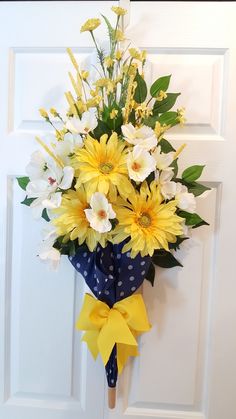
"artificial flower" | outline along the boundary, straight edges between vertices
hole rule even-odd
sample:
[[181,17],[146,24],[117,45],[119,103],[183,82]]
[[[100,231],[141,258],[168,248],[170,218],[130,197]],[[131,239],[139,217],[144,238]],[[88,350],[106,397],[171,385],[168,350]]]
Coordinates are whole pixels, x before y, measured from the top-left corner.
[[32,153],[30,162],[29,163],[26,167],[26,172],[28,175],[31,181],[38,179],[47,177],[48,165],[48,163],[44,155],[41,151],[36,151]]
[[157,145],[157,140],[154,131],[149,127],[144,125],[141,127],[134,127],[131,123],[127,123],[129,124],[122,125],[121,130],[122,128],[122,133],[126,141],[131,144],[140,146],[141,147],[146,150],[149,150],[153,148]]
[[162,197],[160,193],[158,185],[154,180],[149,187],[146,182],[143,183],[139,192],[134,190],[130,196],[128,201],[119,200],[114,208],[116,213],[119,224],[114,231],[114,243],[118,243],[130,239],[123,247],[122,252],[130,251],[133,258],[140,252],[142,256],[148,255],[152,256],[155,249],[164,249],[168,251],[169,247],[168,243],[172,243],[176,242],[176,236],[183,234],[183,219],[175,214],[177,201],[173,200],[167,203],[162,203]]
[[167,93],[162,90],[160,90],[156,98],[157,101],[161,101],[167,98]]
[[94,18],[92,19],[88,19],[82,26],[80,32],[90,31],[91,32],[95,30],[101,23],[100,19]]
[[43,118],[48,119],[49,119],[49,116],[47,112],[44,108],[40,108],[39,111],[40,114]]
[[97,191],[105,194],[117,188],[121,196],[128,196],[132,190],[131,183],[127,176],[128,172],[126,162],[126,158],[127,154],[125,150],[125,143],[119,140],[116,132],[114,132],[109,138],[107,134],[104,134],[100,139],[100,141],[93,139],[89,134],[84,142],[84,147],[79,150],[76,154],[77,165],[79,170],[79,173],[77,183],[78,186],[85,184],[88,188],[90,196]]
[[71,132],[74,134],[86,134],[89,132],[94,130],[97,126],[98,122],[94,112],[90,110],[91,111],[84,112],[82,115],[81,119],[77,117],[74,117],[68,120],[66,124],[66,128]]
[[168,200],[172,199],[175,195],[176,191],[176,183],[170,180],[173,178],[174,173],[172,168],[169,167],[159,172],[158,170],[156,173],[156,179],[160,188],[161,193],[164,199]]
[[86,217],[90,224],[92,228],[100,233],[104,233],[109,231],[112,229],[112,225],[109,219],[115,219],[116,215],[112,208],[111,204],[108,201],[104,194],[99,192],[95,192],[91,197],[90,202],[90,208],[84,210]]
[[127,12],[127,10],[121,7],[117,6],[112,6],[111,10],[119,16],[124,16]]
[[71,132],[67,132],[64,136],[62,140],[57,142],[55,145],[54,149],[56,153],[57,156],[59,156],[63,163],[67,166],[72,164],[72,163],[71,159],[76,151],[83,146],[83,142],[82,137],[78,134],[72,134]]
[[118,113],[118,110],[114,109],[112,109],[112,111],[110,113],[110,119],[115,119]]
[[74,169],[69,166],[64,167],[63,169],[57,166],[52,163],[48,164],[47,178],[40,178],[30,181],[27,186],[26,190],[28,198],[34,198],[34,200],[30,205],[33,210],[33,213],[36,218],[40,217],[44,208],[51,209],[59,207],[61,203],[61,198],[62,192],[59,190],[66,190],[70,188],[73,180],[74,174]]
[[186,122],[186,119],[184,115],[185,115],[185,108],[181,107],[183,108],[177,109],[177,119],[179,122],[182,127]]
[[55,270],[58,268],[60,261],[61,254],[60,254],[59,250],[53,247],[54,244],[58,236],[57,235],[55,227],[54,228],[51,224],[50,227],[45,230],[44,233],[43,241],[40,245],[39,247],[39,251],[38,255],[41,260],[49,262],[52,268]]
[[154,131],[159,141],[161,140],[164,134],[167,130],[171,128],[171,125],[169,125],[163,124],[162,126],[158,120],[155,125]]
[[150,153],[141,147],[139,146],[135,146],[132,151],[130,151],[127,157],[127,164],[129,176],[131,179],[137,182],[141,182],[145,180],[149,175],[150,173],[154,171],[156,166],[156,162],[154,158],[150,155]]
[[91,228],[88,220],[85,213],[85,209],[89,208],[88,200],[88,196],[85,189],[83,185],[79,187],[75,187],[75,191],[71,189],[64,194],[63,193],[62,201],[60,207],[54,210],[53,212],[56,218],[54,218],[52,222],[56,229],[58,236],[63,236],[68,235],[71,241],[77,239],[79,245],[86,243],[90,251],[94,250],[98,242],[104,245],[105,236],[102,240],[101,234]]
[[156,165],[157,169],[161,170],[165,169],[170,166],[174,159],[174,152],[165,153],[161,152],[161,148],[159,145],[154,152],[152,154],[156,161]]
[[119,29],[118,28],[115,32],[115,37],[116,41],[121,42],[119,41],[124,41],[126,39],[124,33],[124,32]]
[[176,190],[175,191],[175,199],[177,203],[177,207],[181,209],[190,213],[195,213],[196,209],[196,201],[194,196],[193,193],[189,193],[187,188],[186,186],[181,184],[182,183],[175,183]]

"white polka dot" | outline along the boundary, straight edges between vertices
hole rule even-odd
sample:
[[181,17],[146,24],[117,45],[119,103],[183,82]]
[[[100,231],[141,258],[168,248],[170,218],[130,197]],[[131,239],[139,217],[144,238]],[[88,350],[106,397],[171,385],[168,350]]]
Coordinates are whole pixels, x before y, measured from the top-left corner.
[[121,282],[120,280],[117,285],[120,286],[123,284],[122,280]]
[[111,383],[113,384],[114,383],[114,379],[111,379]]
[[97,277],[97,283],[99,283],[99,279]]
[[98,253],[101,249],[100,246],[98,246],[97,249]]
[[128,267],[129,270],[132,270],[133,268],[132,264],[131,266],[130,264]]
[[108,275],[109,279],[113,279],[113,275],[110,274]]
[[84,252],[83,255],[83,257],[86,257],[87,256],[87,252]]
[[142,266],[146,264],[145,263],[147,262],[143,261],[139,264]]
[[110,293],[107,289],[105,292],[105,295],[109,295]]
[[112,372],[111,368],[109,371],[110,375]]
[[97,276],[96,275],[95,273],[94,276],[95,280]]
[[77,268],[81,268],[79,267],[81,266],[79,262],[77,263],[76,264]]
[[131,281],[132,281],[136,278],[134,276],[130,276],[129,279]]
[[127,257],[131,258],[130,257],[131,253],[129,251],[127,254]]
[[74,258],[71,256],[70,255],[69,260],[72,260]]
[[88,273],[86,272],[88,271],[84,271],[83,275],[84,273],[84,276],[87,276]]
[[111,271],[115,270],[114,269],[114,268],[111,264],[109,267],[110,272]]
[[136,287],[132,287],[131,290],[131,291],[135,291],[136,289]]
[[142,270],[141,275],[145,275],[145,271],[143,271]]
[[120,259],[121,258],[121,254],[117,254],[117,259]]
[[124,296],[124,292],[122,290],[120,293],[120,296]]
[[101,292],[100,290],[98,294],[99,294],[100,296]]
[[102,258],[104,256],[104,252],[102,252],[101,255]]
[[95,292],[96,290],[97,292],[97,287],[96,286],[93,288]]
[[105,282],[109,281],[108,280],[108,278],[105,278]]
[[91,258],[88,258],[88,264],[91,260]]

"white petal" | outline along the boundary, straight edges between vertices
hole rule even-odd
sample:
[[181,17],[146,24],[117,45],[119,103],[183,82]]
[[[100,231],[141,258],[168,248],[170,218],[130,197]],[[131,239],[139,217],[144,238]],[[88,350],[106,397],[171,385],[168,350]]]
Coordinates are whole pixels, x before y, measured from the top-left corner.
[[112,219],[116,218],[116,214],[114,210],[113,209],[111,204],[108,204],[108,218],[110,219]]
[[123,124],[121,128],[123,136],[124,136],[127,142],[131,142],[128,140],[133,140],[135,137],[135,133],[136,131],[134,126],[130,123],[125,125],[124,126]]
[[186,192],[176,195],[176,198],[178,202],[177,206],[181,209],[191,213],[194,213],[196,209],[196,201],[194,195],[191,193]]
[[51,194],[49,198],[42,201],[44,208],[48,209],[52,209],[60,207],[62,198],[62,193],[60,192],[55,193]]
[[60,189],[61,189],[65,190],[70,188],[74,177],[74,170],[71,166],[67,166],[63,168],[63,177],[61,183],[58,185]]
[[95,192],[91,197],[90,204],[91,207],[94,212],[97,212],[101,210],[108,211],[108,201],[104,194],[99,192]]
[[165,182],[161,187],[161,192],[164,198],[170,200],[168,199],[172,199],[175,195],[176,191],[176,183],[171,181],[169,182]]
[[29,182],[26,188],[26,192],[29,198],[36,198],[41,197],[47,195],[50,191],[50,186],[47,181],[38,179],[31,182]]
[[160,174],[160,184],[164,184],[165,182],[169,182],[172,178],[174,174],[173,169],[171,168],[167,168],[163,170],[162,170]]

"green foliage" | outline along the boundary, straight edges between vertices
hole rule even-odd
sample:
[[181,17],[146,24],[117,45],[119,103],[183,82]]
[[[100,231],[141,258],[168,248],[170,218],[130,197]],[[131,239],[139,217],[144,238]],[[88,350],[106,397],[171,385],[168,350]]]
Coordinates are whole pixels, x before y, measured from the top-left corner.
[[202,225],[209,225],[209,223],[208,223],[201,218],[198,214],[194,213],[193,214],[186,211],[179,211],[178,214],[180,217],[185,218],[185,222],[187,226],[191,226],[195,228],[199,227]]
[[157,123],[158,117],[156,116],[149,116],[148,118],[144,119],[143,123],[145,124],[143,125],[146,125],[154,129],[155,127],[156,121]]
[[155,276],[155,265],[154,267],[153,263],[150,263],[149,269],[147,274],[146,276],[146,280],[150,282],[152,286],[154,286]]
[[175,159],[170,166],[171,167],[173,168],[174,177],[176,177],[178,173],[178,159]]
[[[118,135],[121,134],[121,126],[123,122],[122,111],[121,109],[115,101],[114,103],[109,106],[104,105],[104,109],[102,115],[103,121],[106,125],[110,132],[112,131],[116,131]],[[113,109],[117,110],[118,112],[117,116],[116,117],[112,119],[110,118],[110,114]]]
[[178,249],[180,249],[180,244],[184,241],[190,238],[188,237],[181,237],[177,236],[176,239],[177,239],[175,243],[169,243],[169,249],[172,249],[176,251]]
[[205,166],[198,165],[194,165],[186,169],[182,174],[182,179],[187,182],[192,182],[196,180],[200,177]]
[[55,248],[59,250],[62,255],[74,256],[78,247],[78,240],[71,241],[71,240],[68,241],[64,243],[63,240],[64,240],[64,236],[62,236],[57,238],[53,246]]
[[49,222],[50,220],[50,219],[47,212],[46,208],[44,208],[41,216],[45,221]]
[[28,198],[26,195],[25,199],[20,203],[27,206],[28,206],[32,205],[30,204],[37,198]]
[[114,39],[115,30],[114,30],[106,16],[105,16],[101,14],[101,15],[103,18],[106,24],[108,29],[108,33],[111,44],[113,43]]
[[158,120],[162,126],[164,124],[173,126],[178,124],[179,122],[177,116],[178,118],[178,116],[177,112],[173,111],[169,111],[164,113],[157,118],[157,122]]
[[188,192],[193,193],[195,197],[199,196],[205,192],[205,191],[210,190],[212,189],[208,187],[197,182],[188,182],[182,179],[178,178],[176,180],[184,185],[188,188]]
[[20,177],[16,178],[19,185],[23,190],[26,190],[26,188],[30,180],[29,177]]
[[156,114],[164,113],[170,110],[174,105],[178,96],[181,94],[179,93],[168,93],[166,98],[161,101],[156,101],[153,108],[153,115],[158,115]]
[[167,75],[169,76],[164,76],[156,80],[152,85],[150,89],[150,93],[152,97],[154,97],[158,96],[159,93],[162,89],[162,91],[166,91],[168,89],[170,81],[171,75]]
[[163,249],[159,250],[157,250],[155,251],[153,257],[152,255],[152,260],[154,264],[163,268],[170,268],[178,266],[183,266],[173,255],[173,254]]
[[161,147],[161,152],[166,153],[173,152],[171,151],[176,151],[173,147],[166,139],[162,138],[159,142],[159,144]]
[[147,86],[145,81],[139,73],[138,71],[134,80],[135,81],[137,82],[137,86],[135,90],[134,96],[134,100],[138,103],[140,103],[144,102],[147,96]]
[[112,132],[112,131],[105,122],[99,119],[97,127],[95,128],[93,132],[96,139],[100,139],[100,137],[104,134],[108,134],[110,136]]

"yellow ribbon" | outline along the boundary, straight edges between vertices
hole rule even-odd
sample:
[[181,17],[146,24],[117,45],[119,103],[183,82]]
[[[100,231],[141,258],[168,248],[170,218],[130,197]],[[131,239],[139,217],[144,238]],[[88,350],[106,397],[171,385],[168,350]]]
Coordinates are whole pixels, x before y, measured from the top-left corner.
[[110,355],[115,344],[117,345],[117,359],[118,371],[120,374],[129,356],[138,356],[138,345],[135,337],[144,332],[150,330],[150,325],[147,316],[145,305],[141,294],[136,294],[126,298],[114,304],[111,309],[106,303],[96,299],[91,294],[85,294],[83,305],[78,319],[76,323],[76,329],[85,331],[82,340],[86,342],[90,351],[95,359],[99,352],[105,366],[108,362]]

